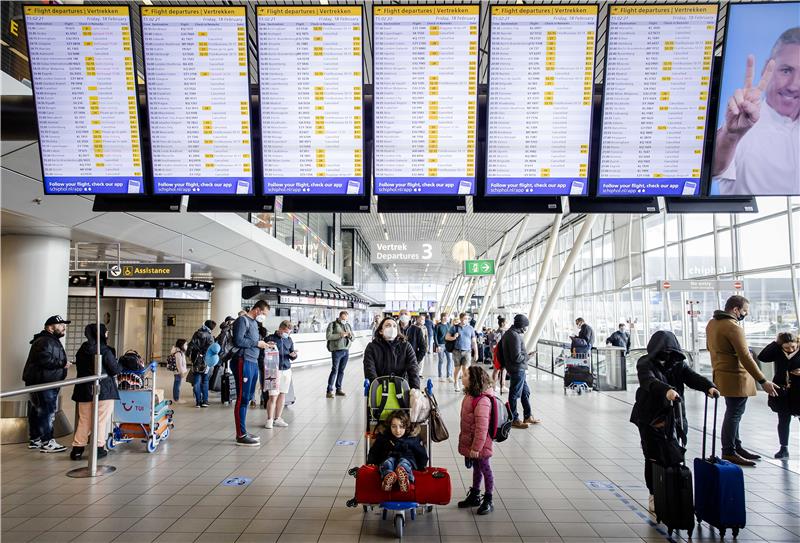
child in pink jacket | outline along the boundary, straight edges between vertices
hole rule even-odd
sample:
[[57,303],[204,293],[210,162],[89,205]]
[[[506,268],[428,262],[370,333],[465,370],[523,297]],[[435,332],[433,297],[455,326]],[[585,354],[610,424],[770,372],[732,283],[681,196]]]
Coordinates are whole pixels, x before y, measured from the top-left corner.
[[[477,515],[485,515],[493,511],[492,493],[493,489],[493,476],[490,461],[493,451],[493,442],[489,435],[489,429],[491,413],[491,397],[493,384],[489,375],[480,366],[471,366],[462,375],[462,382],[465,395],[461,407],[461,421],[458,448],[458,452],[465,457],[465,464],[473,469],[473,483],[465,500],[458,503],[459,508],[478,506]],[[482,500],[480,494],[480,484],[484,479],[485,491]]]

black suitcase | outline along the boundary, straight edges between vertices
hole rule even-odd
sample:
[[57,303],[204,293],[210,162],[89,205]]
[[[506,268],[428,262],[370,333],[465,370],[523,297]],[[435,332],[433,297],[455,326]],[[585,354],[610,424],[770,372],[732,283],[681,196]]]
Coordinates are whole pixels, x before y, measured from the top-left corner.
[[565,366],[564,379],[564,388],[568,387],[574,382],[585,382],[589,388],[592,388],[594,383],[594,379],[590,366],[578,365]]
[[236,401],[237,395],[234,377],[232,373],[223,373],[221,380],[221,400],[224,405],[228,405],[231,403]]
[[[657,523],[661,521],[667,528],[670,539],[674,530],[686,530],[690,539],[695,525],[693,490],[693,478],[691,470],[683,463],[668,467],[653,463],[654,504]],[[671,413],[677,435],[669,435],[668,438],[677,439],[680,446],[685,447],[685,441],[679,431],[682,424],[682,411],[679,401],[674,401]]]
[[215,392],[221,392],[221,384],[224,368],[222,364],[217,364],[213,369],[209,381],[209,390]]

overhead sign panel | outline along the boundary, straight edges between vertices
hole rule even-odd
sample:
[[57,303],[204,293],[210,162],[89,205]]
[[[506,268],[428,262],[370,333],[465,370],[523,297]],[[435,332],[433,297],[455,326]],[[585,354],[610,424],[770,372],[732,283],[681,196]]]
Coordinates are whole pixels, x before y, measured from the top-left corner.
[[114,279],[126,279],[130,280],[147,279],[191,279],[191,265],[188,263],[127,263],[118,265],[109,265],[108,270],[108,277]]
[[700,182],[708,108],[711,68],[716,30],[717,4],[682,5],[610,5],[598,191],[598,196],[694,196],[700,194]]
[[493,5],[491,15],[487,149],[487,174],[485,195],[492,196],[586,195],[587,190],[596,32],[598,5],[575,6]]
[[30,62],[33,79],[44,187],[45,194],[140,194],[144,192],[137,99],[129,8],[125,6],[32,6],[24,6]]
[[262,149],[264,168],[264,190],[265,194],[302,195],[362,195],[364,190],[363,101],[362,44],[362,8],[357,6],[259,6],[257,10],[261,109]]
[[141,6],[141,13],[155,194],[253,194],[252,153],[250,131],[250,99],[247,50],[246,11],[245,6],[217,7],[160,7]]
[[658,290],[677,292],[708,291],[744,291],[744,282],[741,280],[664,280],[658,282]]
[[480,276],[495,275],[495,260],[489,259],[485,259],[483,260],[468,260],[464,261],[464,274],[467,276]]
[[477,98],[477,76],[480,5],[377,6],[373,7],[374,31],[375,195],[461,195],[475,194],[475,153]]
[[441,261],[441,242],[437,241],[422,242],[420,241],[385,242],[377,241],[370,241],[370,262],[379,264],[396,263],[437,263]]

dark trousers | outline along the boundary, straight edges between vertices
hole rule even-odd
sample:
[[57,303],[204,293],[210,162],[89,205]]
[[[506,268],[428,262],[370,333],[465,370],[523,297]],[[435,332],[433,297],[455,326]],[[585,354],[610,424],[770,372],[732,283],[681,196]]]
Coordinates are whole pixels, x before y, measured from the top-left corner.
[[519,420],[517,408],[517,400],[521,399],[523,410],[523,418],[527,418],[532,416],[532,412],[529,399],[530,397],[530,391],[525,378],[526,371],[523,369],[515,373],[509,374],[510,378],[509,393],[508,399],[512,412],[513,420]]
[[182,381],[182,377],[180,373],[174,373],[173,394],[173,401],[178,402],[180,398],[180,390]]
[[656,459],[659,455],[659,449],[666,446],[666,443],[660,440],[656,440],[645,425],[638,425],[641,445],[645,461],[644,468],[644,472],[646,485],[650,494],[654,495],[653,476],[653,466],[656,462]]
[[726,409],[721,430],[721,443],[723,455],[731,455],[742,446],[739,434],[739,425],[746,408],[746,403],[749,397],[725,397]]
[[230,364],[233,371],[237,395],[236,402],[234,408],[234,413],[237,437],[241,437],[247,434],[246,427],[246,419],[249,403],[254,394],[258,378],[258,365],[256,360],[246,360],[240,358]]
[[193,386],[194,388],[194,396],[196,401],[196,405],[208,404],[209,380],[209,373],[195,373]]
[[328,379],[327,390],[328,393],[333,392],[335,385],[336,391],[341,390],[344,373],[349,357],[349,352],[346,348],[341,350],[332,351],[332,368]]
[[32,441],[39,439],[44,443],[49,442],[53,437],[53,424],[57,410],[59,392],[58,388],[39,392],[31,393],[27,408],[27,415],[29,427],[29,436]]
[[790,429],[792,417],[789,413],[778,413],[778,432],[780,444],[783,447],[788,447],[789,441]]

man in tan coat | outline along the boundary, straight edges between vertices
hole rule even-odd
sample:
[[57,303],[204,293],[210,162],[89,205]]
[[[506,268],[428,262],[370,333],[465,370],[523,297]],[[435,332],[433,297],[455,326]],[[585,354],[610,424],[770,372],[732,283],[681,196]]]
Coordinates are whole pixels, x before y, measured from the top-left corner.
[[743,466],[755,466],[754,460],[760,459],[759,455],[749,452],[743,448],[739,435],[739,424],[745,410],[748,397],[756,395],[756,380],[767,393],[774,396],[777,388],[772,382],[768,381],[758,367],[749,350],[743,328],[738,324],[749,314],[749,301],[742,296],[735,295],[728,298],[724,311],[716,310],[706,328],[707,346],[711,359],[713,374],[712,378],[721,394],[725,398],[726,408],[721,432],[722,458],[733,463]]

